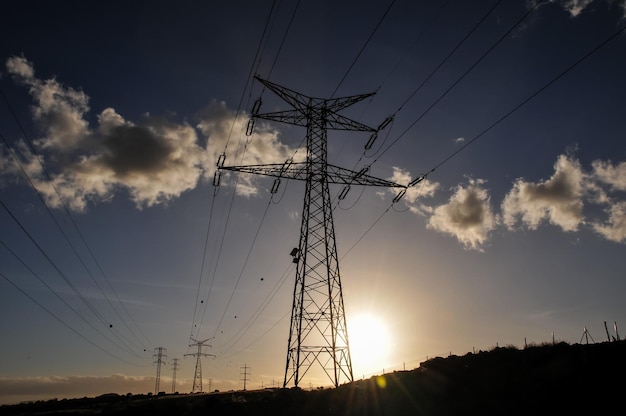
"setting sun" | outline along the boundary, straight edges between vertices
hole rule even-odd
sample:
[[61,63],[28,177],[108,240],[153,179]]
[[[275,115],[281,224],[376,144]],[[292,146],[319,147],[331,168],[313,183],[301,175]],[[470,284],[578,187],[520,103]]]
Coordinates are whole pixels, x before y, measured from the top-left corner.
[[382,317],[373,313],[361,313],[348,320],[348,332],[353,369],[355,378],[381,373],[386,365],[389,365],[390,355],[392,347],[392,336],[389,331],[388,326]]

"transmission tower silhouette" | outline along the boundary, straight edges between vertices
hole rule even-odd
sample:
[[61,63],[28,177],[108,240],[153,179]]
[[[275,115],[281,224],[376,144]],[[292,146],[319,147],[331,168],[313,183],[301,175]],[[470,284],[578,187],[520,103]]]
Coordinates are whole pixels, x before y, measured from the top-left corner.
[[192,389],[192,393],[203,393],[202,382],[202,357],[211,356],[215,357],[215,355],[202,352],[202,348],[206,342],[208,342],[211,338],[200,341],[192,338],[190,339],[195,342],[189,345],[190,347],[197,346],[197,352],[192,353],[184,354],[184,356],[196,356],[196,364],[195,368],[194,379]]
[[156,354],[153,354],[154,362],[157,366],[156,375],[155,386],[155,390],[154,395],[158,394],[160,385],[160,377],[161,365],[165,363],[166,357],[166,349],[163,347],[158,347],[154,349]]
[[247,383],[249,379],[250,373],[250,367],[248,367],[246,363],[244,366],[240,368],[240,378],[243,382],[243,391],[246,391]]
[[218,164],[219,169],[276,177],[271,192],[276,194],[281,178],[302,180],[306,183],[299,244],[291,253],[293,260],[297,265],[292,307],[285,373],[283,387],[291,383],[296,387],[312,367],[321,367],[334,386],[353,380],[353,375],[336,243],[329,184],[345,184],[343,197],[351,185],[361,185],[406,188],[406,186],[367,175],[367,167],[358,172],[330,164],[327,160],[327,130],[361,131],[376,134],[378,130],[338,114],[339,111],[373,95],[374,93],[327,99],[310,97],[260,78],[254,77],[262,84],[292,106],[291,110],[259,114],[260,99],[255,103],[246,134],[251,135],[255,119],[262,119],[306,127],[307,156],[305,162],[294,162],[290,159],[283,164],[273,164],[238,166],[223,166],[223,157]]
[[172,393],[175,393],[176,389],[176,375],[177,371],[180,367],[179,366],[179,360],[178,358],[174,358],[172,361],[172,368],[173,372],[172,383]]

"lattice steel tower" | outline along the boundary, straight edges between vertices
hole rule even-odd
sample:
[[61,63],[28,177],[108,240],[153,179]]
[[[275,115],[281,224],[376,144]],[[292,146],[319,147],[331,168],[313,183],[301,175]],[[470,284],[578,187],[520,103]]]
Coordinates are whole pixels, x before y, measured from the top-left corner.
[[166,353],[166,349],[163,347],[158,347],[154,349],[155,353],[152,357],[156,360],[153,362],[157,365],[156,372],[155,386],[155,390],[154,394],[156,395],[159,393],[160,385],[160,379],[161,365],[164,364],[167,357]]
[[184,354],[184,356],[196,356],[196,363],[194,375],[194,379],[192,389],[192,393],[203,393],[202,380],[202,357],[209,356],[216,356],[211,354],[205,353],[202,352],[202,347],[211,339],[206,339],[201,341],[191,338],[194,343],[189,345],[190,347],[194,346],[197,347],[197,352],[192,353]]
[[284,387],[291,383],[297,386],[313,365],[320,366],[335,387],[344,382],[354,381],[339,268],[329,184],[364,185],[405,188],[405,186],[367,175],[367,169],[357,172],[327,163],[327,130],[345,130],[377,133],[378,129],[370,127],[336,113],[374,94],[367,94],[331,99],[313,98],[256,77],[258,81],[292,106],[292,110],[259,114],[260,101],[255,102],[247,134],[250,134],[255,119],[263,119],[306,127],[307,154],[305,162],[288,161],[283,164],[236,166],[223,166],[223,157],[217,167],[228,170],[276,177],[272,192],[276,192],[280,178],[302,180],[306,182],[299,246],[291,252],[297,265],[284,382]]

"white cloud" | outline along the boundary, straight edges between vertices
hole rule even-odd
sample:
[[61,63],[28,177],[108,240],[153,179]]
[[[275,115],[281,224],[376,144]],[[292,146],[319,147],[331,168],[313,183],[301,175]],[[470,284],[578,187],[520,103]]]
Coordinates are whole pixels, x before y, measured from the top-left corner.
[[626,242],[626,201],[611,204],[607,209],[609,216],[608,222],[604,223],[596,222],[592,224],[594,230],[607,239],[619,243]]
[[497,220],[491,209],[489,193],[481,186],[486,182],[479,179],[470,179],[467,185],[458,185],[454,193],[446,204],[436,207],[427,225],[431,229],[454,236],[468,249],[483,251],[482,246],[488,239],[489,234],[497,224]]
[[560,0],[556,2],[573,17],[576,17],[588,6],[595,0]]
[[552,0],[552,2],[562,8],[569,13],[572,18],[576,18],[588,8],[591,4],[604,2],[608,3],[609,8],[615,7],[621,10],[623,17],[626,17],[626,0]]
[[597,160],[592,162],[593,174],[594,178],[601,182],[610,186],[614,190],[626,191],[626,162],[622,162],[614,166],[610,161]]
[[84,116],[89,110],[89,98],[83,92],[69,87],[65,87],[54,79],[44,80],[37,79],[32,64],[22,57],[12,57],[7,60],[7,69],[17,82],[28,87],[35,104],[32,108],[33,116],[43,130],[46,137],[36,143],[42,147],[47,148],[54,148],[62,153],[65,149],[72,149],[88,132],[88,123],[84,120]]
[[[608,240],[620,243],[626,241],[626,201],[619,201],[613,193],[626,191],[626,162],[622,162],[614,165],[609,161],[603,161],[597,160],[592,163],[592,172],[589,176],[591,180],[590,187],[594,192],[596,196],[594,202],[605,205],[605,211],[608,215],[608,220],[604,222],[598,221],[593,221],[592,224],[593,229]],[[601,187],[604,185],[610,188],[606,190]]]
[[503,222],[509,229],[513,229],[519,220],[530,229],[535,230],[545,220],[560,227],[566,231],[576,231],[578,227],[583,221],[583,207],[584,175],[581,169],[579,162],[561,154],[554,165],[555,173],[550,179],[537,183],[528,182],[520,178],[514,184],[513,188],[506,196],[502,204]]
[[[85,117],[89,111],[89,98],[85,93],[63,85],[54,79],[44,80],[36,78],[33,65],[22,57],[12,57],[7,62],[7,69],[19,84],[27,86],[34,102],[32,109],[33,118],[42,133],[42,137],[33,141],[41,157],[41,164],[22,142],[14,151],[19,154],[32,182],[54,208],[60,206],[59,194],[67,206],[76,211],[84,211],[89,202],[107,201],[120,191],[127,191],[135,205],[139,208],[165,203],[196,187],[199,181],[213,177],[219,155],[229,142],[232,155],[230,164],[251,164],[284,162],[295,151],[280,142],[276,131],[266,126],[259,126],[252,140],[244,145],[240,138],[247,122],[246,115],[235,120],[235,113],[227,109],[225,103],[212,102],[197,114],[198,121],[195,127],[185,122],[177,122],[166,118],[146,115],[137,123],[126,120],[112,108],[107,108],[97,115],[97,124],[91,127]],[[241,176],[237,190],[240,194],[253,195],[258,191],[252,176]],[[14,162],[5,162],[0,165],[2,175],[17,175],[19,170]],[[53,181],[54,188],[48,179],[48,174]]]

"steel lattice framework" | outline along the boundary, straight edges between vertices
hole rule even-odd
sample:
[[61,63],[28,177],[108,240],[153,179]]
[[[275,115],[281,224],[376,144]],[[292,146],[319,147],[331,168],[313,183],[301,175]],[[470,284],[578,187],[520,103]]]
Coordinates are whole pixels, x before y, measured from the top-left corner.
[[189,347],[197,347],[197,352],[192,353],[184,354],[184,356],[196,356],[196,362],[194,375],[194,379],[192,389],[192,393],[203,393],[202,380],[202,357],[206,357],[210,356],[215,357],[215,355],[202,352],[202,349],[205,345],[210,339],[207,339],[200,341],[193,338],[189,338],[195,343],[190,344]]
[[362,185],[406,188],[406,186],[368,175],[365,169],[359,172],[332,165],[327,162],[327,130],[346,130],[376,133],[378,130],[336,113],[374,94],[367,94],[331,99],[312,98],[257,77],[255,78],[266,87],[292,106],[291,110],[258,114],[258,104],[253,110],[252,119],[262,119],[306,127],[307,154],[306,161],[297,163],[290,161],[280,164],[236,166],[218,166],[222,169],[281,178],[302,180],[306,182],[299,246],[291,252],[297,264],[287,354],[284,387],[292,383],[296,387],[313,366],[321,367],[334,386],[353,380],[353,375],[340,275],[329,184]]

